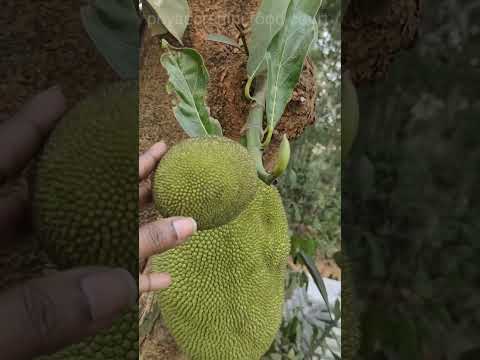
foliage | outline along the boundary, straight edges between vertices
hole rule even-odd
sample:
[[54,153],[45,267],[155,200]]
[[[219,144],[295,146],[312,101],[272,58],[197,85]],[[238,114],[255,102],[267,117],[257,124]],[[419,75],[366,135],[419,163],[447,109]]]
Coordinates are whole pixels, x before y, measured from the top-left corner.
[[141,21],[136,9],[132,0],[107,1],[96,0],[81,8],[81,15],[83,24],[86,31],[99,51],[105,58],[113,69],[122,79],[138,79],[138,73],[140,41],[139,33]]
[[[265,55],[259,57],[259,62],[254,71],[249,77],[244,93],[250,98],[250,88],[254,79],[256,79],[258,94],[251,99],[256,101],[257,105],[265,109],[267,122],[266,130],[258,127],[256,117],[250,117],[247,132],[252,133],[257,137],[266,138],[262,145],[263,150],[269,145],[275,128],[293,94],[293,90],[298,82],[307,54],[314,40],[317,36],[317,25],[315,17],[320,6],[320,0],[291,0],[286,13],[283,19],[283,6],[269,8],[270,12],[263,15],[268,18],[284,20],[282,25],[269,43],[266,43],[266,50],[254,43],[254,49]],[[259,26],[253,28],[252,38],[263,40],[262,36],[256,33],[265,31],[264,26]],[[263,64],[267,64],[266,71],[261,71]],[[247,136],[247,144],[254,136]],[[263,116],[263,112],[258,112],[258,117]],[[255,57],[255,53],[250,56]]]
[[339,23],[336,15],[327,16],[322,11],[319,15],[319,39],[316,45],[312,48],[311,56],[316,65],[317,71],[318,96],[317,103],[317,120],[315,125],[307,130],[292,146],[292,155],[289,167],[285,174],[279,181],[279,188],[288,213],[289,219],[294,235],[306,238],[311,238],[316,240],[320,251],[329,256],[339,249],[340,243],[340,227],[341,203],[340,199],[341,171],[340,76],[340,42]]
[[177,97],[177,102],[174,108],[175,115],[178,122],[183,129],[189,136],[194,137],[213,135],[222,136],[222,129],[218,120],[210,116],[210,113],[205,101],[208,86],[209,76],[202,57],[196,50],[187,48],[179,49],[171,47],[164,39],[164,47],[168,50],[161,58],[161,62],[169,76],[169,81],[167,84],[167,91],[176,93]]
[[[341,188],[341,154],[340,89],[340,1],[330,1],[323,5],[318,15],[319,39],[309,53],[316,66],[318,91],[316,124],[305,132],[299,140],[292,144],[292,156],[288,170],[279,180],[278,186],[285,204],[292,232],[292,255],[300,250],[312,256],[317,252],[329,257],[340,248]],[[302,312],[303,303],[291,318],[285,317],[282,326],[270,350],[263,360],[308,359],[335,359],[328,350],[327,339],[333,341],[330,326],[320,327],[309,324]],[[303,291],[307,280],[305,273],[297,273],[291,272],[286,283],[288,298],[296,291]],[[323,354],[319,357],[303,352],[302,341],[310,331],[309,345]],[[334,312],[336,322],[334,326],[338,325],[340,311],[338,306]]]
[[479,263],[480,253],[478,243],[480,204],[478,196],[480,148],[478,140],[480,104],[478,100],[480,72],[478,65],[479,21],[478,2],[465,0],[459,8],[454,1],[426,1],[428,17],[424,19],[422,34],[416,47],[398,58],[385,81],[360,89],[361,127],[351,160],[346,169],[343,187],[344,248],[354,260],[357,291],[363,306],[363,343],[359,358],[408,359],[441,358],[462,359],[464,354],[478,346],[480,318],[478,293]]
[[265,57],[267,68],[267,79],[266,102],[267,133],[266,144],[270,141],[273,131],[281,117],[288,103],[291,99],[294,89],[298,83],[306,56],[314,40],[318,37],[317,30],[318,26],[315,17],[318,11],[319,1],[310,1],[292,0],[288,9],[284,25],[281,30],[277,33],[268,47]]
[[171,33],[182,45],[182,39],[190,18],[190,13],[187,0],[163,1],[165,0],[146,0],[143,5],[144,11],[146,10],[148,15],[153,16],[153,21],[148,21],[148,25],[152,27],[158,31],[158,34],[163,34],[167,32]]

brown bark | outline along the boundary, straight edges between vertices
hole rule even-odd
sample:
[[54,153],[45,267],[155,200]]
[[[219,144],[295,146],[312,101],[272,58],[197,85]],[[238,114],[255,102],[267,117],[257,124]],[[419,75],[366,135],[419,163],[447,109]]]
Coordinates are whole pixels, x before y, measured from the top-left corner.
[[395,54],[414,45],[420,23],[421,11],[421,0],[352,0],[344,16],[342,24],[342,71],[348,69],[351,73],[353,82],[358,85],[383,78],[387,73],[390,65],[394,59]]
[[[226,136],[238,140],[242,134],[250,105],[243,95],[243,91],[247,78],[246,68],[247,56],[245,51],[223,44],[207,41],[208,34],[219,33],[239,40],[239,32],[234,25],[239,24],[244,25],[248,38],[251,20],[255,14],[261,1],[257,0],[236,1],[232,0],[190,0],[191,17],[184,41],[186,46],[195,48],[204,58],[210,77],[207,100],[212,115],[219,120]],[[140,73],[140,149],[143,150],[155,141],[162,139],[171,145],[186,137],[173,115],[171,97],[166,95],[165,87],[167,76],[160,63],[162,51],[159,37],[153,38],[147,33],[143,40],[142,58]],[[283,133],[287,134],[290,139],[294,139],[301,135],[306,127],[314,122],[314,112],[316,92],[313,65],[308,61],[305,66],[300,83],[276,131],[272,145],[267,153],[267,163],[271,164]]]

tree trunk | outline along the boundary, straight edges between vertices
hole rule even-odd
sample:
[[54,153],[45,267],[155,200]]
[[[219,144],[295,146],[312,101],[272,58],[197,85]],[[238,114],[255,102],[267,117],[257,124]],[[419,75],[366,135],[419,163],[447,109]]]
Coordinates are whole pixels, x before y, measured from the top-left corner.
[[421,9],[421,0],[351,0],[342,22],[342,71],[349,69],[353,82],[357,85],[381,79],[387,74],[389,66],[394,59],[395,54],[414,45],[420,23]]
[[[250,32],[249,26],[261,2],[260,0],[237,1],[233,0],[190,0],[189,4],[191,9],[191,20],[184,39],[185,46],[195,48],[204,58],[210,77],[207,99],[212,115],[219,120],[226,136],[236,140],[240,139],[250,108],[250,104],[243,94],[247,78],[246,68],[247,56],[244,50],[216,42],[207,41],[208,34],[219,33],[239,40],[239,31],[235,28],[236,24],[244,26],[247,39]],[[140,149],[144,150],[154,142],[162,139],[171,145],[186,137],[186,135],[177,123],[172,110],[172,98],[166,94],[165,87],[167,80],[167,75],[160,63],[162,53],[160,37],[152,38],[147,30],[143,39],[141,60],[140,81]],[[299,84],[289,105],[277,129],[271,146],[266,154],[267,166],[271,164],[282,136],[285,132],[291,140],[301,135],[306,127],[315,121],[314,113],[316,90],[313,65],[307,61]]]

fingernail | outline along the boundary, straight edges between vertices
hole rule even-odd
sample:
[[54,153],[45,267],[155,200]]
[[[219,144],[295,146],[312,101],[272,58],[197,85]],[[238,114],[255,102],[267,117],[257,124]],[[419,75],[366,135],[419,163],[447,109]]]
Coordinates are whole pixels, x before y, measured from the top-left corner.
[[173,226],[176,232],[178,241],[180,243],[184,242],[184,240],[195,233],[197,230],[197,225],[194,219],[190,218],[184,218],[186,219],[181,219],[173,221]]
[[161,156],[167,150],[167,146],[165,142],[161,141],[161,142],[156,143],[152,146],[151,150],[155,153],[156,156]]
[[129,272],[124,269],[117,268],[90,275],[81,280],[81,287],[88,301],[91,318],[94,320],[108,319],[118,314],[124,310],[135,305],[138,293],[138,287],[136,282]]

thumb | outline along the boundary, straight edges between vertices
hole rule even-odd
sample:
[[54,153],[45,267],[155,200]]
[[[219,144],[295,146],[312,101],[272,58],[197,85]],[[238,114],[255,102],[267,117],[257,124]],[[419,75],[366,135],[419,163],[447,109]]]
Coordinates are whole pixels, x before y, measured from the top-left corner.
[[66,346],[80,341],[86,337],[91,336],[103,329],[110,327],[115,319],[122,314],[124,310],[135,305],[138,294],[138,287],[135,280],[126,270],[97,267],[86,267],[58,273],[52,276],[29,281],[20,286],[6,291],[0,294],[0,334],[0,351],[2,358],[11,359],[30,359],[36,356],[52,353]]

